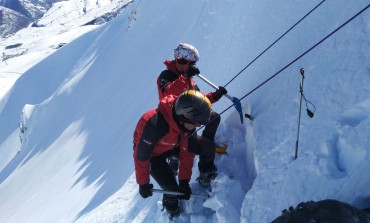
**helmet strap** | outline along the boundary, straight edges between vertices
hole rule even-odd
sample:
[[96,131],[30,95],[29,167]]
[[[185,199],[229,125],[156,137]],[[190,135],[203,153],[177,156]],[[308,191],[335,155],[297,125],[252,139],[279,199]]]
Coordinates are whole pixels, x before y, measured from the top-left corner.
[[189,131],[186,127],[185,129],[184,123],[185,123],[183,119],[182,115],[177,115],[175,111],[175,107],[173,105],[172,112],[173,119],[177,125],[180,129],[181,130],[185,132],[189,132]]

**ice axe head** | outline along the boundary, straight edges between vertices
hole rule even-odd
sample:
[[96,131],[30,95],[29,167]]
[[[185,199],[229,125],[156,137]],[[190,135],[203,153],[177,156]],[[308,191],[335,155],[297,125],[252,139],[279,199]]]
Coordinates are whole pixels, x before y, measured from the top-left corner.
[[232,101],[234,105],[234,106],[239,114],[240,116],[241,123],[243,124],[243,116],[241,103],[239,99],[235,97],[232,97]]

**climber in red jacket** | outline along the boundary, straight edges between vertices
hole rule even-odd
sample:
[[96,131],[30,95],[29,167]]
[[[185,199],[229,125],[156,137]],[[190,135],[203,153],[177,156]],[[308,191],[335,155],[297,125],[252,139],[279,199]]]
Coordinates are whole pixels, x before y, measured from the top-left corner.
[[[178,199],[190,199],[191,190],[189,183],[192,173],[193,159],[196,154],[201,154],[206,157],[211,157],[214,148],[209,148],[202,137],[193,134],[195,128],[205,124],[209,121],[212,109],[210,101],[205,95],[198,91],[192,90],[188,90],[178,96],[170,95],[163,98],[160,102],[157,109],[150,110],[141,117],[136,127],[134,134],[134,159],[136,176],[136,180],[139,185],[139,190],[140,194],[144,199],[152,195],[153,184],[150,183],[150,175],[155,179],[162,189],[181,192],[185,195],[179,197],[164,194],[163,198],[163,205],[169,214],[173,216],[178,214]],[[179,154],[180,165],[179,166],[178,185],[176,178],[166,160],[166,158],[175,153]],[[207,165],[214,160],[204,159],[202,165]]]
[[[167,69],[161,72],[157,79],[157,85],[159,97],[160,100],[167,95],[178,95],[185,91],[190,89],[199,90],[192,77],[201,73],[196,64],[199,59],[199,54],[197,49],[192,45],[185,43],[180,43],[174,51],[174,60],[166,60],[164,63]],[[200,172],[200,176],[198,178],[198,182],[203,186],[209,186],[211,182],[217,175],[217,169],[213,161],[203,165],[202,159],[210,159],[214,160],[216,147],[214,141],[217,129],[221,120],[220,116],[216,112],[212,111],[210,121],[205,127],[201,135],[208,140],[208,147],[215,150],[211,158],[200,155],[200,161],[198,164],[198,168]],[[215,92],[205,93],[206,97],[213,103],[219,100],[223,95],[227,94],[227,90],[221,86]],[[167,159],[174,173],[177,174],[178,162],[178,158],[175,154]]]

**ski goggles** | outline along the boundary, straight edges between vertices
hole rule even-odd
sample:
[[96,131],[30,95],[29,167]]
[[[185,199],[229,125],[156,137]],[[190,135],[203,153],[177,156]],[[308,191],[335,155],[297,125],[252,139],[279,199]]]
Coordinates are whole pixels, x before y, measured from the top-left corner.
[[202,125],[204,125],[198,122],[187,120],[186,123],[197,126],[198,127]]
[[178,115],[179,120],[184,123],[186,123],[197,126],[198,127],[204,124],[194,121],[190,120],[189,118],[184,115],[180,115],[179,117]]

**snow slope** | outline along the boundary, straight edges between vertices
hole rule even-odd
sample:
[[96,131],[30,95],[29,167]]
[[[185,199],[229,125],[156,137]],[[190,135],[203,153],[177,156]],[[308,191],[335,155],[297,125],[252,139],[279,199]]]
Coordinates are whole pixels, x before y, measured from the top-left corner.
[[[21,75],[0,102],[0,201],[0,222],[168,222],[160,206],[161,195],[157,194],[147,199],[140,198],[135,180],[132,153],[132,135],[137,121],[143,113],[157,105],[156,77],[165,68],[161,61],[172,58],[172,51],[180,41],[196,45],[202,59],[197,63],[204,76],[219,85],[224,85],[289,28],[321,1],[295,1],[182,1],[178,0],[146,1],[137,0],[132,3],[113,21],[95,28],[46,57],[34,55],[32,59],[41,61]],[[207,200],[195,198],[182,202],[183,214],[174,222],[271,222],[286,208],[307,200],[338,199],[359,208],[370,207],[370,140],[368,136],[370,131],[370,63],[370,15],[368,9],[306,55],[250,94],[252,90],[280,70],[362,9],[369,6],[369,2],[364,0],[352,1],[326,1],[226,87],[230,95],[240,98],[248,94],[242,101],[243,111],[255,117],[253,121],[247,119],[241,124],[237,113],[228,99],[224,98],[213,106],[215,111],[222,112],[222,123],[217,133],[217,141],[229,143],[228,154],[215,157],[219,173],[212,186],[211,197]],[[302,107],[298,159],[294,159],[297,130],[300,76],[299,69],[305,67],[304,94],[316,107],[315,117],[311,119],[305,115],[305,102]],[[194,164],[191,186],[194,193],[208,193],[195,182],[198,172]],[[197,83],[204,92],[213,90],[198,78]],[[25,56],[9,59],[10,66],[24,65],[17,60]],[[47,37],[53,33],[38,33]],[[75,34],[67,32],[71,40]],[[26,40],[33,41],[32,34]]]

